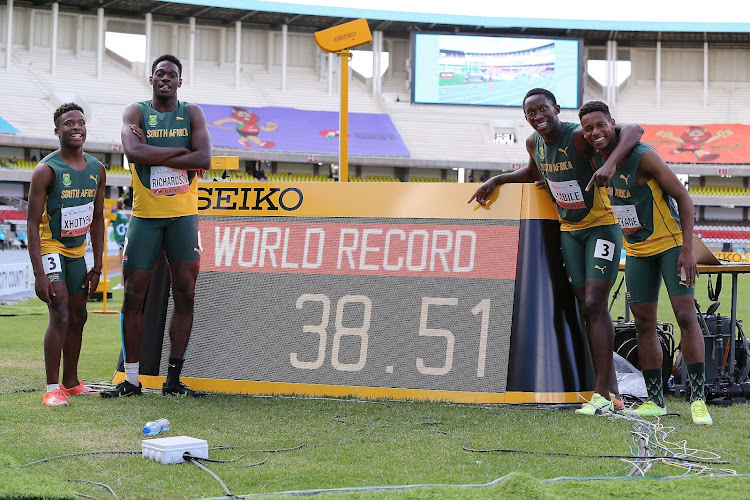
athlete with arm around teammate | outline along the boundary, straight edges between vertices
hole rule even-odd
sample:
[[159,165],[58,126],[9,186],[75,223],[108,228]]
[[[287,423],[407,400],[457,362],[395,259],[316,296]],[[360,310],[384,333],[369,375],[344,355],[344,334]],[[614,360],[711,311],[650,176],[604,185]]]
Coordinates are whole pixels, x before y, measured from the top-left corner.
[[[620,222],[625,242],[626,256],[625,275],[630,308],[633,313],[637,332],[638,352],[648,393],[648,400],[631,412],[642,417],[652,417],[666,414],[663,392],[662,363],[662,351],[657,332],[657,308],[660,288],[663,278],[681,333],[681,347],[686,364],[688,393],[693,421],[698,424],[711,425],[712,421],[705,404],[704,390],[705,374],[705,346],[698,322],[694,302],[694,285],[698,270],[692,249],[694,207],[687,190],[653,147],[639,142],[618,166],[610,182],[610,200]],[[608,106],[602,101],[592,101],[585,104],[579,112],[584,137],[597,151],[594,160],[596,165],[603,165],[619,142]]]
[[[493,177],[480,186],[469,201],[475,200],[484,206],[493,190],[504,183],[544,181],[556,205],[561,226],[561,242],[563,258],[576,299],[581,307],[596,378],[594,393],[590,401],[583,404],[577,413],[592,415],[623,408],[622,402],[617,398],[617,409],[613,404],[610,394],[618,396],[612,353],[613,349],[614,329],[607,307],[609,293],[617,275],[622,238],[620,229],[604,188],[596,187],[595,172],[588,159],[589,148],[578,123],[562,122],[559,116],[560,108],[553,93],[545,89],[536,88],[529,91],[523,101],[524,116],[534,131],[526,142],[529,159],[528,165],[518,171]],[[643,129],[638,125],[628,125],[618,129],[622,143],[614,150],[605,168],[609,169],[635,145],[643,134]]]
[[167,54],[155,59],[149,80],[152,86],[152,99],[132,104],[124,110],[121,137],[126,156],[132,162],[133,206],[126,238],[123,260],[124,297],[121,316],[123,353],[126,378],[114,390],[101,392],[103,397],[131,396],[142,394],[139,379],[140,343],[143,333],[143,305],[156,262],[163,253],[169,264],[174,307],[169,326],[170,350],[166,381],[161,392],[166,395],[203,396],[204,392],[188,389],[180,379],[193,321],[195,286],[200,266],[200,241],[198,229],[198,199],[197,188],[198,174],[210,168],[211,144],[204,114],[198,106],[177,100],[177,90],[181,85],[182,65],[176,57]]
[[[47,381],[47,390],[43,398],[43,404],[49,406],[66,406],[70,404],[69,395],[97,394],[78,379],[78,364],[84,327],[87,317],[86,302],[95,293],[101,276],[104,235],[103,203],[106,174],[104,166],[95,158],[83,151],[86,135],[86,124],[82,107],[74,103],[65,103],[54,112],[55,133],[59,140],[60,148],[42,159],[33,171],[29,191],[29,202],[27,211],[28,249],[35,278],[35,294],[48,305],[49,322],[44,339],[44,352]],[[86,235],[90,231],[93,250],[93,267],[87,271],[85,261]],[[62,382],[59,377],[61,358],[63,366]]]

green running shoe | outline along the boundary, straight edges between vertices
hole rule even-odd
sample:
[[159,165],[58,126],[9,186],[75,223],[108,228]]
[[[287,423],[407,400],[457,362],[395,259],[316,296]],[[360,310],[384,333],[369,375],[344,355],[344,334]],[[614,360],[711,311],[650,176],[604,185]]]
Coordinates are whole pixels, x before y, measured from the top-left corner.
[[647,401],[636,408],[625,410],[625,413],[632,416],[637,416],[642,418],[646,418],[663,416],[667,414],[666,408],[664,408],[652,401]]
[[599,393],[594,393],[590,401],[583,404],[579,409],[575,410],[575,414],[590,415],[598,415],[609,412],[613,412],[613,405],[612,401],[605,399]]
[[691,410],[692,418],[694,423],[700,425],[712,425],[713,423],[712,419],[707,409],[705,402],[701,400],[696,400],[691,403]]

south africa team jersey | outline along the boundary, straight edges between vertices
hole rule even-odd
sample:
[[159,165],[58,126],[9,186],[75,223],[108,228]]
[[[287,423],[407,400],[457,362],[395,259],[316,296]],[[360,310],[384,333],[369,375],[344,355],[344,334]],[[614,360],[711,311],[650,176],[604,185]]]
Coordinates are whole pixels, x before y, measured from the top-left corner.
[[87,243],[86,236],[93,220],[94,210],[94,202],[100,179],[100,165],[98,160],[85,152],[86,167],[82,170],[77,171],[64,162],[57,150],[40,161],[53,169],[55,176],[54,186],[46,198],[39,228],[40,236],[41,254],[58,253],[68,257],[84,257]]
[[586,193],[585,189],[593,175],[594,169],[590,162],[577,153],[572,134],[580,125],[563,121],[561,135],[556,143],[547,145],[539,133],[534,132],[533,137],[535,145],[535,162],[542,177],[545,181],[553,200],[556,204],[562,231],[570,231],[617,223],[616,218],[611,208],[605,189],[594,187]]
[[[624,235],[624,244],[627,255],[638,257],[655,255],[682,244],[682,232],[675,200],[662,191],[661,187],[656,180],[652,179],[642,186],[637,187],[637,171],[643,155],[654,147],[639,142],[630,153],[623,164],[618,167],[610,182],[610,199],[612,208],[616,214]],[[598,152],[594,159],[597,165],[601,166],[605,161]]]
[[[134,164],[132,171],[133,197],[132,215],[143,218],[166,218],[198,214],[197,171],[189,171],[157,165]],[[138,102],[142,115],[142,126],[148,145],[164,147],[191,147],[191,132],[189,114],[189,103],[179,101],[174,111],[161,113],[155,110],[151,105],[151,101]]]

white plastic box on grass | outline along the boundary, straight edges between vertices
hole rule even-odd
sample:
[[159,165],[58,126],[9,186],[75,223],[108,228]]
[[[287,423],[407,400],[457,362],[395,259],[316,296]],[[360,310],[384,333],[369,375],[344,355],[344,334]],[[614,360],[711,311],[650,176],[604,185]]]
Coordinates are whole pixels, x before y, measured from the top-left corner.
[[142,455],[146,458],[165,464],[180,463],[184,462],[183,453],[188,452],[195,457],[200,458],[208,458],[208,450],[207,441],[186,436],[177,436],[173,437],[168,437],[142,440]]

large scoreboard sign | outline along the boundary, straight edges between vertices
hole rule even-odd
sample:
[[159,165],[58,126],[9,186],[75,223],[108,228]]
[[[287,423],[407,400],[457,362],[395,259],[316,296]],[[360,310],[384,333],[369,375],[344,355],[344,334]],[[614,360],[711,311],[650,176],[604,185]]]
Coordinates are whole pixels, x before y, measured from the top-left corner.
[[[195,321],[182,377],[193,387],[219,392],[272,394],[339,395],[483,402],[576,401],[593,387],[591,368],[572,296],[561,268],[556,215],[547,195],[532,186],[502,186],[499,197],[486,208],[466,203],[477,185],[391,184],[334,184],[214,183],[200,185],[201,270],[196,291]],[[159,387],[166,369],[168,334],[152,347],[160,352],[159,372],[142,378],[145,386]]]

